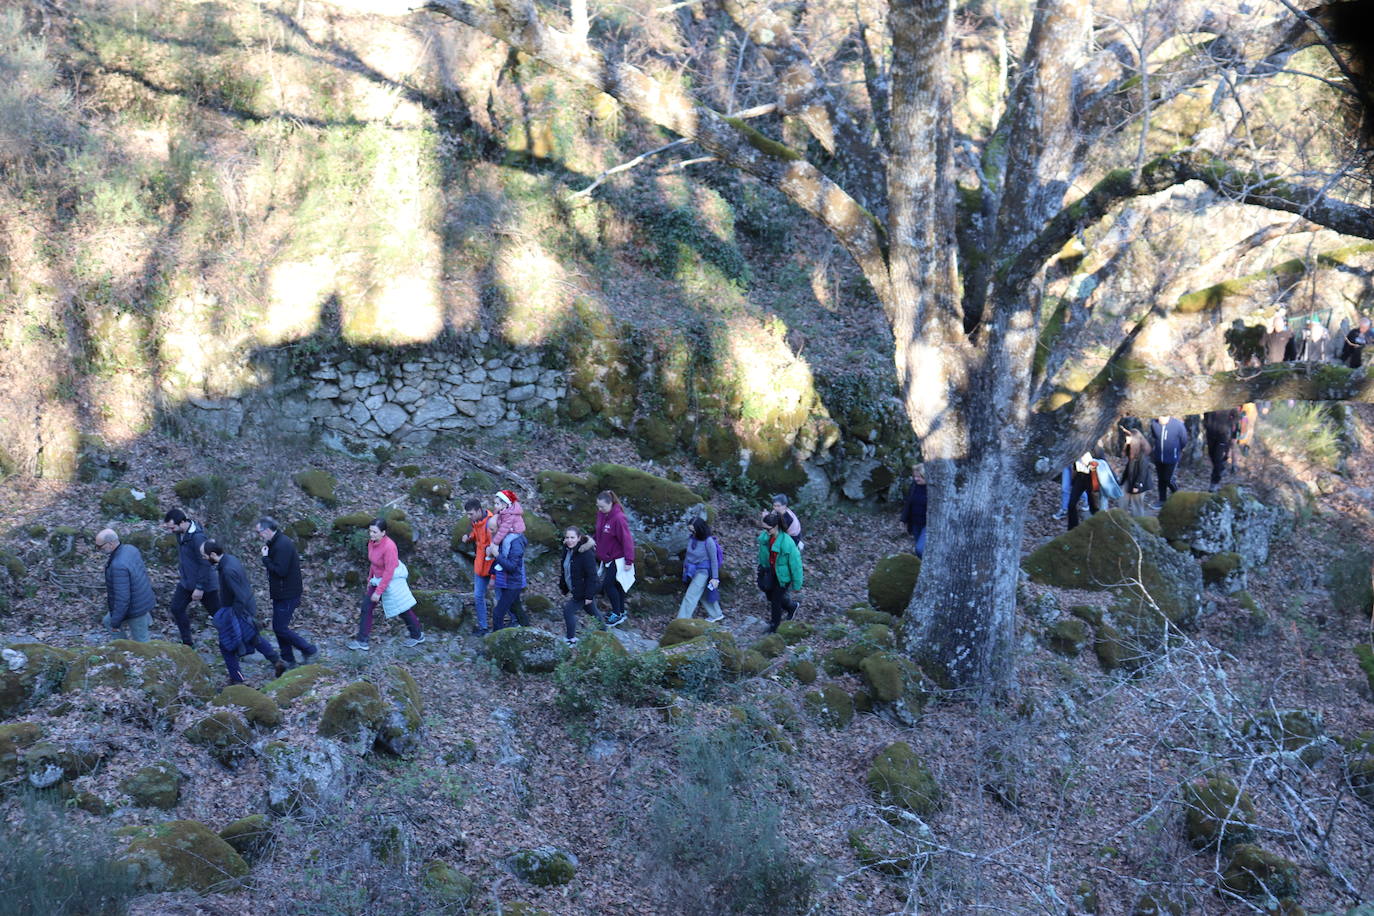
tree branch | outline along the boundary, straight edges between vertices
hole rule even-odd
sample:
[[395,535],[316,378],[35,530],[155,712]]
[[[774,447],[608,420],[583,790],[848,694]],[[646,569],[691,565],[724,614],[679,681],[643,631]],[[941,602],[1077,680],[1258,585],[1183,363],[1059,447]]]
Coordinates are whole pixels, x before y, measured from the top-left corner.
[[1246,204],[1296,214],[1311,222],[1349,236],[1374,239],[1374,209],[1328,198],[1327,194],[1271,176],[1245,172],[1205,155],[1187,153],[1157,158],[1146,164],[1136,182],[1128,169],[1112,170],[1077,201],[1060,211],[1017,256],[1000,270],[1006,282],[1014,286],[1026,282],[1078,232],[1101,219],[1115,205],[1128,198],[1156,193],[1190,180],[1199,180],[1222,196]]
[[868,211],[797,152],[765,136],[738,119],[729,118],[690,99],[684,92],[657,80],[625,61],[607,59],[574,37],[542,23],[531,0],[496,0],[494,11],[481,10],[462,0],[430,0],[421,8],[436,12],[465,24],[530,55],[572,79],[607,93],[646,119],[696,143],[726,163],[779,188],[788,198],[820,221],[850,253],[881,298],[890,286],[882,228]]

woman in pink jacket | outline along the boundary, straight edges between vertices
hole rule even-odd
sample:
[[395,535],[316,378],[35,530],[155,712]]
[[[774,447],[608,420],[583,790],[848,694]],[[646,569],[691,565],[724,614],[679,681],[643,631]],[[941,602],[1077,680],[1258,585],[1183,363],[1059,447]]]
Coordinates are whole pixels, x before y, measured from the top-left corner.
[[[391,583],[399,564],[397,545],[387,534],[387,521],[381,517],[373,520],[368,530],[368,544],[369,572],[361,603],[357,636],[346,645],[351,650],[368,651],[374,611]],[[404,641],[407,647],[413,647],[425,641],[415,609],[411,608],[400,615],[406,624],[410,637]]]
[[599,564],[600,584],[598,591],[605,595],[611,606],[611,610],[607,618],[607,626],[617,626],[626,619],[625,607],[625,591],[617,580],[617,560],[622,560],[625,568],[632,568],[634,563],[634,542],[620,501],[613,491],[605,490],[598,494],[596,501],[597,511],[594,533],[596,548],[596,558]]

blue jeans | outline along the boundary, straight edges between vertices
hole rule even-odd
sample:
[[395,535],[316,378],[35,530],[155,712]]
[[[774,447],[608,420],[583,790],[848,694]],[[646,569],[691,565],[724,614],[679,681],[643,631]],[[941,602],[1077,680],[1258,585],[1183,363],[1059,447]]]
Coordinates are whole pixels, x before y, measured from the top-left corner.
[[519,603],[523,588],[507,588],[499,590],[500,594],[493,613],[493,619],[494,629],[499,630],[506,626],[506,614],[510,614],[520,626],[528,626],[528,619]]
[[491,580],[491,576],[475,576],[473,591],[476,619],[476,626],[481,629],[486,629],[488,625],[488,614],[486,597]]
[[923,558],[923,555],[926,542],[926,527],[923,526],[912,533],[914,541],[914,552],[917,557]]
[[316,654],[316,648],[289,627],[293,616],[301,601],[297,598],[272,601],[272,628],[278,642],[282,658],[289,664],[295,664],[294,650],[298,650],[305,656]]
[[[244,680],[240,667],[238,651],[228,652],[221,648],[221,654],[228,672],[230,681],[235,682],[240,682]],[[279,657],[267,641],[258,634],[250,645],[252,649],[260,653],[270,661],[275,662]]]

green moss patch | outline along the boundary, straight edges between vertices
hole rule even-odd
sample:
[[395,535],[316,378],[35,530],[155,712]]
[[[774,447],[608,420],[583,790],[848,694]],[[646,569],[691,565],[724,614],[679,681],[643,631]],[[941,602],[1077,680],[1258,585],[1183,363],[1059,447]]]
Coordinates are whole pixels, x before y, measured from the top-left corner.
[[320,664],[301,665],[288,671],[280,677],[263,684],[262,693],[271,697],[280,706],[289,707],[297,700],[308,693],[317,683],[326,678],[334,676],[334,671]]
[[237,707],[218,709],[201,718],[184,732],[184,736],[190,743],[204,747],[219,763],[229,766],[250,753],[254,735],[243,714]]
[[152,891],[192,890],[203,893],[237,890],[241,887],[240,880],[251,870],[243,858],[222,838],[203,824],[188,820],[178,820],[147,827],[127,827],[118,833],[129,840],[121,856],[136,869],[140,886]]
[[132,517],[152,521],[160,521],[162,513],[155,495],[147,493],[140,497],[130,487],[113,487],[100,496],[100,505],[103,512],[109,516]]
[[409,491],[411,497],[425,502],[435,509],[441,508],[451,499],[453,491],[452,484],[444,478],[434,477],[419,477],[413,481]]
[[878,804],[900,807],[914,812],[922,817],[930,817],[941,807],[942,793],[929,770],[916,753],[904,742],[896,742],[884,749],[875,760],[867,774],[867,786]]
[[1046,631],[1046,641],[1053,652],[1070,657],[1076,657],[1092,635],[1088,624],[1083,620],[1075,617],[1057,619]]
[[219,836],[247,862],[252,862],[264,856],[272,844],[273,835],[270,822],[266,815],[258,813],[247,816],[231,823],[219,832]]
[[895,616],[903,614],[910,603],[920,571],[921,561],[916,555],[903,553],[887,557],[879,561],[867,581],[868,600],[874,609]]
[[520,851],[510,858],[509,864],[513,873],[522,880],[533,885],[543,887],[560,886],[569,883],[575,875],[577,866],[576,858],[569,853],[551,846],[543,846]]
[[311,469],[295,473],[292,479],[301,490],[324,505],[331,508],[338,504],[336,490],[338,483],[335,477],[328,472],[316,469]]
[[808,639],[814,635],[815,629],[812,625],[801,621],[791,620],[784,620],[778,627],[776,634],[787,646],[795,645]]
[[1240,842],[1247,842],[1255,837],[1256,809],[1249,795],[1241,792],[1229,777],[1222,775],[1213,777],[1203,782],[1186,784],[1183,789],[1183,800],[1186,822],[1185,827],[1190,843],[1196,848],[1203,849],[1219,844],[1225,846]]
[[1277,899],[1294,897],[1300,892],[1299,867],[1293,862],[1254,844],[1244,843],[1235,847],[1223,874],[1221,884],[1227,890],[1251,899],[1262,899],[1271,897]]
[[539,672],[544,673],[554,671],[564,652],[563,642],[544,630],[528,627],[510,627],[488,634],[484,639],[485,651],[501,669],[513,673]]
[[803,698],[803,704],[807,711],[821,724],[830,728],[843,728],[849,725],[854,715],[854,703],[850,695],[842,688],[835,684],[827,684],[818,691],[808,692]]
[[240,710],[250,724],[266,728],[274,728],[282,722],[282,715],[278,703],[270,696],[246,685],[236,684],[227,687],[211,700],[211,705],[223,707],[234,707]]
[[157,640],[142,643],[125,640],[116,640],[109,645],[80,653],[67,670],[61,686],[66,693],[101,687],[139,689],[160,714],[169,715],[183,705],[203,703],[215,694],[209,668],[191,647]]
[[386,716],[388,708],[376,686],[365,681],[358,681],[345,686],[329,700],[324,709],[317,728],[318,734],[338,740],[360,753],[369,749],[375,740]]
[[182,781],[181,774],[175,765],[169,762],[163,761],[139,769],[119,783],[119,790],[130,798],[134,805],[141,807],[152,807],[168,810],[175,808],[178,803]]

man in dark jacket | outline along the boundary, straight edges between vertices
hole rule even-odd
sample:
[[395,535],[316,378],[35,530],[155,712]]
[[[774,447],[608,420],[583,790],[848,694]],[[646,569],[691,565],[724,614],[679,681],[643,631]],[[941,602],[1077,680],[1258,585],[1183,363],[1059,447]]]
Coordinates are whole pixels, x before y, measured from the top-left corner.
[[219,646],[229,677],[229,685],[244,683],[238,659],[257,651],[273,663],[275,675],[280,677],[286,670],[286,665],[279,655],[261,635],[256,622],[256,604],[246,570],[238,559],[226,553],[219,543],[207,540],[202,547],[204,558],[219,572],[221,605],[212,616],[218,634]]
[[600,590],[595,553],[595,543],[575,526],[566,529],[562,541],[563,546],[560,568],[559,590],[567,599],[563,605],[566,639],[569,645],[575,645],[577,641],[577,624],[579,611],[585,611],[596,617],[605,626],[605,619],[597,610],[595,599]]
[[127,628],[131,639],[138,642],[148,642],[151,612],[155,604],[154,592],[140,552],[132,545],[122,545],[116,532],[107,528],[97,534],[95,540],[96,547],[107,554],[104,572],[106,586],[108,611],[101,621],[117,638]]
[[1340,359],[1350,368],[1360,368],[1362,364],[1362,355],[1364,347],[1374,341],[1374,334],[1371,330],[1371,320],[1367,317],[1361,317],[1356,327],[1350,329],[1345,337],[1340,355]]
[[281,531],[278,522],[270,517],[263,517],[256,523],[257,534],[264,543],[261,549],[261,558],[268,575],[269,593],[272,603],[272,627],[283,659],[289,665],[295,665],[295,650],[301,651],[303,663],[310,664],[318,654],[317,648],[291,629],[291,621],[303,595],[303,586],[299,555],[292,540]]
[[219,581],[209,563],[204,559],[201,549],[206,540],[205,532],[180,509],[171,509],[164,516],[163,527],[176,535],[178,546],[178,583],[171,602],[170,610],[178,628],[181,642],[188,646],[193,646],[188,608],[190,601],[199,601],[211,616],[220,606]]
[[1239,422],[1239,410],[1234,409],[1206,412],[1203,422],[1207,452],[1212,466],[1210,485],[1213,492],[1219,488],[1222,475],[1229,458],[1232,439],[1238,430]]
[[1152,420],[1150,430],[1151,458],[1155,465],[1160,505],[1164,503],[1170,493],[1177,491],[1178,487],[1173,482],[1173,475],[1184,449],[1190,440],[1184,424],[1180,419],[1165,415]]
[[913,465],[912,470],[912,479],[907,492],[900,519],[914,540],[914,551],[916,556],[923,557],[926,535],[926,523],[928,499],[928,489],[922,465]]

